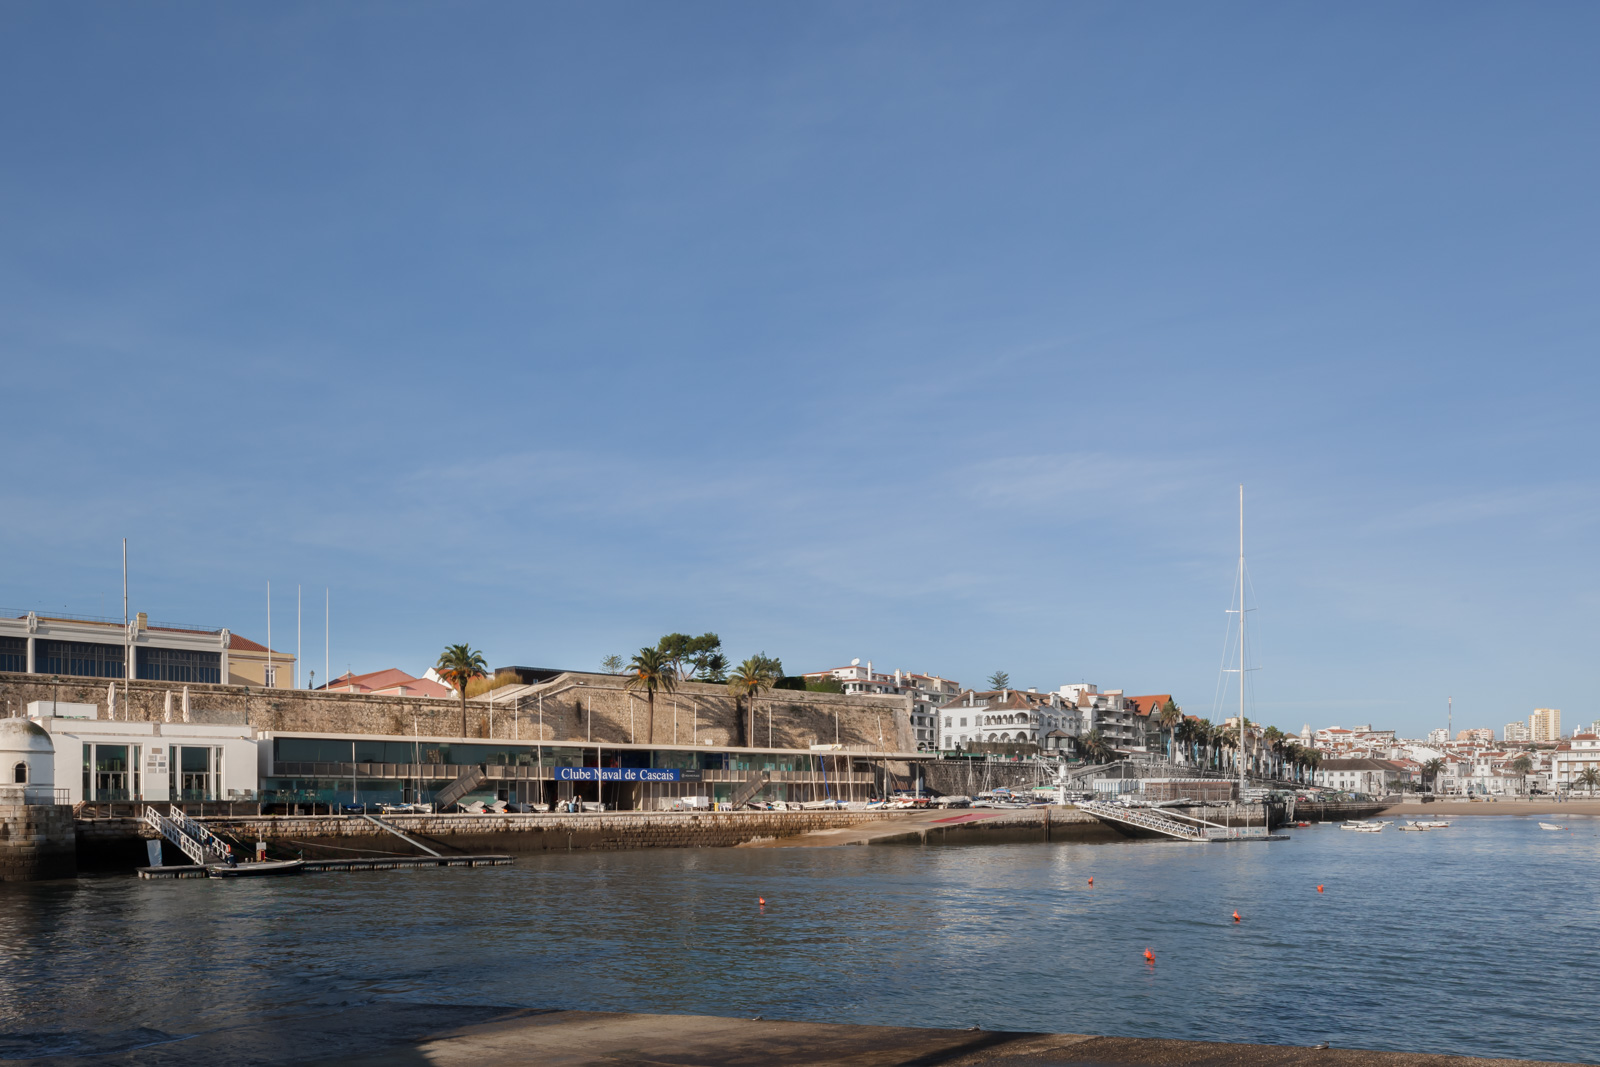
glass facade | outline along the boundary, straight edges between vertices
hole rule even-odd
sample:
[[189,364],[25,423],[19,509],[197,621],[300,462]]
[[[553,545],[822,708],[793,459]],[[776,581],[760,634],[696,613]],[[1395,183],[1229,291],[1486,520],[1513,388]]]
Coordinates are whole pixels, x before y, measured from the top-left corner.
[[124,650],[122,646],[93,643],[46,640],[36,640],[35,655],[35,673],[81,677],[124,678]]
[[140,679],[185,683],[204,683],[217,684],[221,682],[221,652],[141,647],[136,649],[136,677]]
[[169,758],[169,796],[175,801],[205,801],[217,799],[220,779],[222,749],[205,746],[171,746]]
[[108,745],[84,743],[83,748],[83,797],[85,801],[123,801],[140,799],[141,787],[139,761],[143,745]]
[[16,672],[20,673],[26,671],[26,638],[8,637],[0,637],[0,672]]

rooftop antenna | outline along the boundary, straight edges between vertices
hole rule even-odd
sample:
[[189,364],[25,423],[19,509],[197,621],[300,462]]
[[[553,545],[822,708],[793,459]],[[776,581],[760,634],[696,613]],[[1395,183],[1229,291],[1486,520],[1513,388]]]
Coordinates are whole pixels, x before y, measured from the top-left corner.
[[269,579],[267,585],[267,663],[264,675],[264,685],[270,687],[274,683],[272,662],[271,615],[271,584]]
[[331,688],[331,596],[331,590],[325,586],[325,688]]
[[293,671],[293,684],[295,689],[299,688],[298,678],[302,651],[301,641],[302,631],[302,605],[301,586],[297,585],[297,632],[296,655]]

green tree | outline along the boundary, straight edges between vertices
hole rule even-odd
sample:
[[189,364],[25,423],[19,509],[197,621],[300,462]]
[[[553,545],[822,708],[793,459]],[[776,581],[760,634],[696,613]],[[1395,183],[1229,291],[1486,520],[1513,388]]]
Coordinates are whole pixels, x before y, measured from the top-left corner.
[[647,696],[648,712],[647,743],[653,744],[654,714],[654,698],[657,691],[672,693],[677,683],[678,675],[668,654],[657,648],[641,648],[628,665],[627,672],[629,679],[626,686],[630,690],[643,690]]
[[722,657],[720,637],[714,633],[708,632],[697,637],[679,633],[672,633],[663,636],[656,646],[668,659],[680,680],[687,680],[696,676],[706,674],[712,657],[718,657],[726,670],[726,660]]
[[1582,784],[1591,795],[1600,787],[1600,770],[1590,766],[1577,775],[1573,785]]
[[1001,690],[1009,688],[1009,674],[1003,670],[998,670],[989,676],[987,680],[992,690]]
[[761,692],[770,688],[782,674],[781,662],[762,653],[750,657],[733,669],[727,682],[737,701],[742,697],[746,702],[746,717],[745,744],[753,748],[755,735],[755,702]]
[[708,683],[721,684],[726,681],[729,664],[725,655],[719,651],[706,656],[703,665],[699,666],[697,672],[698,680]]
[[603,658],[599,664],[603,673],[612,674],[617,674],[621,673],[625,664],[621,656],[616,654],[612,654]]
[[466,689],[469,682],[487,676],[487,665],[481,653],[471,648],[469,644],[447,645],[435,666],[436,672],[458,691],[461,703],[462,737],[467,737]]

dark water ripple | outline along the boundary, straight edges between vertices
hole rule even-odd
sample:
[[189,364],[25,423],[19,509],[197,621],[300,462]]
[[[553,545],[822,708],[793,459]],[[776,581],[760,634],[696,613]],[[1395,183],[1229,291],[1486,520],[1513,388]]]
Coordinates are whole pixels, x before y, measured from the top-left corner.
[[1217,846],[1145,844],[670,851],[551,855],[522,859],[515,868],[374,873],[241,882],[99,880],[3,887],[0,900],[0,1059],[157,1064],[205,1056],[243,1063],[284,1063],[484,1017],[500,1005],[705,1013],[876,1023],[1102,1033],[1406,1050],[1598,1062],[1592,1020],[1600,820],[1569,818],[1573,834],[1542,833],[1529,818],[1479,816],[1439,833],[1362,835],[1318,827],[1283,843]]

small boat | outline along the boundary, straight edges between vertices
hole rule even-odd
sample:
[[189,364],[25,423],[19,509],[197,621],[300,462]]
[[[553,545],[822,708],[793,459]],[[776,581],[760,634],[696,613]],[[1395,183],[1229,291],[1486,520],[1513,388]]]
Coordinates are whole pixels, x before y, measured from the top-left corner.
[[207,874],[211,877],[219,878],[286,875],[299,873],[304,861],[296,859],[258,862],[246,862],[233,865],[219,863],[206,865]]
[[1438,829],[1447,828],[1451,825],[1448,821],[1439,820],[1415,821],[1416,826],[1427,829]]
[[1420,823],[1412,822],[1414,823],[1401,823],[1396,828],[1401,831],[1414,831],[1425,832],[1429,830],[1429,827]]
[[1542,830],[1553,831],[1562,831],[1567,829],[1566,827],[1541,821],[1538,824]]
[[1358,825],[1353,828],[1358,832],[1362,832],[1375,833],[1380,832],[1384,829],[1385,823],[1373,823]]

